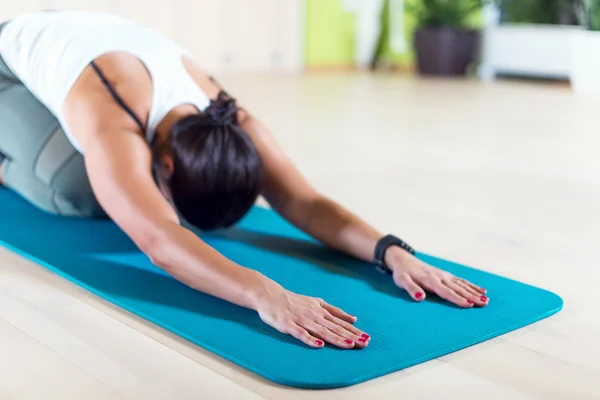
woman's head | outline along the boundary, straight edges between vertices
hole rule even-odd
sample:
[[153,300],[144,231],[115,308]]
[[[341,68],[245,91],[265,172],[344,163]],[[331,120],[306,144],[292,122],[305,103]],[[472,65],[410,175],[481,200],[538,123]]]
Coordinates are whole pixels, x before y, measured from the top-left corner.
[[210,230],[228,227],[234,224],[244,216],[255,202],[261,190],[262,174],[262,167],[258,153],[249,136],[240,127],[237,120],[237,108],[233,99],[222,92],[202,113],[185,117],[172,125],[168,148],[172,162],[172,172],[165,183],[175,207],[187,221],[201,229]]

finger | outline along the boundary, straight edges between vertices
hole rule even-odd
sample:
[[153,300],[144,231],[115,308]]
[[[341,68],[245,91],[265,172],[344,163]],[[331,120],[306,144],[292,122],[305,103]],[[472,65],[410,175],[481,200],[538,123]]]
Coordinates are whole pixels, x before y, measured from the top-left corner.
[[332,315],[325,315],[325,321],[324,326],[333,332],[349,340],[352,340],[357,346],[361,347],[365,347],[369,342],[370,336],[364,332],[356,328],[355,326]]
[[349,314],[339,308],[329,304],[322,300],[321,301],[321,306],[326,310],[332,315],[342,320],[352,323],[356,322],[357,318],[357,317]]
[[360,338],[368,339],[371,337],[367,333],[359,329],[355,326],[340,319],[332,315],[326,315],[325,318],[326,319],[340,326],[344,329],[350,332]]
[[487,292],[487,290],[478,286],[467,281],[464,282],[471,287],[479,293],[483,295],[485,295]]
[[287,333],[299,340],[303,342],[309,346],[316,348],[321,348],[325,345],[323,341],[311,335],[307,330],[300,326],[296,324],[292,324],[291,326],[287,328]]
[[458,279],[459,282],[464,285],[470,288],[476,292],[477,292],[478,295],[485,295],[487,292],[487,290],[476,285],[466,280],[462,279]]
[[460,307],[469,308],[473,306],[473,304],[468,302],[465,298],[449,287],[441,281],[436,284],[433,291],[439,296],[444,299],[450,302],[455,304]]
[[451,281],[452,287],[456,286],[461,288],[470,294],[478,299],[482,296],[480,292],[477,291],[469,285],[464,281],[457,279],[458,280],[453,280]]
[[350,348],[354,347],[354,342],[339,335],[333,332],[323,325],[322,323],[323,320],[318,322],[311,319],[302,318],[300,323],[307,331],[315,337],[338,347],[345,348]]
[[360,337],[345,329],[341,326],[333,322],[326,319],[324,319],[318,323],[330,331],[344,339],[344,344],[351,348],[355,346],[360,347],[365,347],[367,343],[367,339]]
[[470,300],[473,300],[477,305],[481,306],[485,305],[489,302],[489,298],[473,288],[469,283],[469,282],[463,280],[459,280],[455,283],[466,290],[474,296],[475,297]]
[[394,277],[395,283],[401,288],[405,289],[409,293],[411,297],[417,301],[421,301],[425,299],[425,291],[418,285],[413,280],[410,275],[406,274],[400,274]]
[[467,289],[466,287],[457,282],[442,282],[445,284],[452,290],[459,295],[463,297],[463,301],[467,302],[469,306],[477,305],[478,306],[482,306],[485,304],[480,299],[481,295],[472,290]]

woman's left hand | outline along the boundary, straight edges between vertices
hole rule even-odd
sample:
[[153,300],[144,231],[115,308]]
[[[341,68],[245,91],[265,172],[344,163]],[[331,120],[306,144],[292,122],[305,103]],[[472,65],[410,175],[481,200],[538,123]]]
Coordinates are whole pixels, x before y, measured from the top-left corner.
[[488,305],[489,299],[486,295],[486,290],[444,271],[426,264],[402,249],[391,247],[386,253],[386,264],[393,272],[393,276],[395,284],[405,290],[417,301],[424,301],[427,291],[434,293],[440,297],[460,307],[467,308],[475,306],[482,307]]

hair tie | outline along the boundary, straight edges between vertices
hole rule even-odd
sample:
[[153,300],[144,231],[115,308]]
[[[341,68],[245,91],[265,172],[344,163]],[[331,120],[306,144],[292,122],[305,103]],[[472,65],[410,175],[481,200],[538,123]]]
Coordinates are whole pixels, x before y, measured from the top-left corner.
[[225,92],[221,91],[216,100],[211,100],[210,105],[204,110],[204,114],[212,125],[216,127],[222,127],[232,125],[237,122],[237,113],[238,109],[235,103],[235,100],[229,97]]

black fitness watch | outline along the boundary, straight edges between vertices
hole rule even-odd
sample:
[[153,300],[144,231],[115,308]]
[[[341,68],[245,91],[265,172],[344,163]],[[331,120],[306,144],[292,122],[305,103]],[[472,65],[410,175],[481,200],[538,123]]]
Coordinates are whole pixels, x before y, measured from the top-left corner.
[[385,254],[388,248],[392,246],[398,246],[412,255],[415,255],[415,252],[413,248],[401,239],[395,236],[391,235],[386,235],[377,242],[374,253],[374,264],[376,265],[376,269],[383,273],[391,274],[392,272],[390,268],[386,265],[385,260]]

